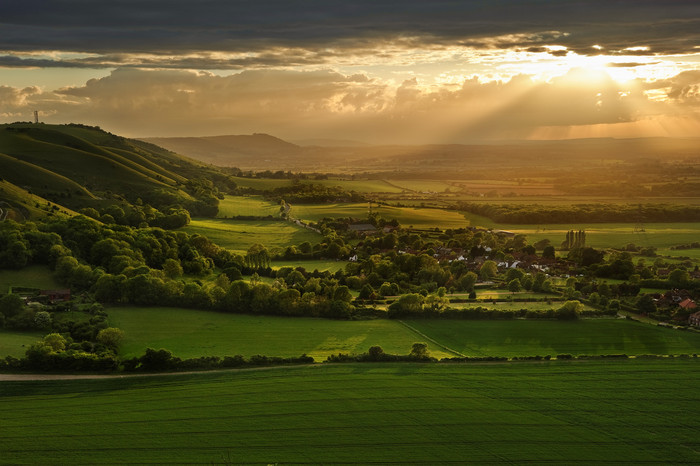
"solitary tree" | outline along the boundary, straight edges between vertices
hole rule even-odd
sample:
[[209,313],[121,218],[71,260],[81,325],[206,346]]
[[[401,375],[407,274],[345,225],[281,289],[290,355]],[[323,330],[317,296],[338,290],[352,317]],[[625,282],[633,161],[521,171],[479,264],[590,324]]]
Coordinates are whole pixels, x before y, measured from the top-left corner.
[[419,343],[414,343],[410,353],[410,357],[417,359],[425,359],[429,357],[429,354],[427,344],[421,342]]

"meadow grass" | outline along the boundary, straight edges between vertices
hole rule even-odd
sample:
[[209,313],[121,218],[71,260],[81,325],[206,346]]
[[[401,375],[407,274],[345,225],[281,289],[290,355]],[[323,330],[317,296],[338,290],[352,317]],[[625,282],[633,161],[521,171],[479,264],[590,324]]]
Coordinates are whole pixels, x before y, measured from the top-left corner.
[[26,287],[44,289],[54,289],[61,288],[61,285],[56,282],[51,271],[48,267],[40,265],[31,265],[18,270],[10,270],[4,269],[0,270],[0,294],[8,293],[10,287]]
[[[581,319],[573,321],[555,321],[521,320],[503,321],[449,320],[427,320],[405,320],[409,325],[434,340],[454,350],[469,356],[503,356],[544,355],[570,354],[574,355],[593,354],[694,354],[700,352],[700,333],[675,330],[622,319]],[[513,303],[514,308],[518,309],[522,303]]]
[[[403,227],[428,228],[463,228],[469,226],[469,222],[462,213],[438,209],[426,208],[398,207],[373,204],[372,211],[377,213],[385,219],[397,219]],[[360,219],[368,218],[368,203],[348,203],[346,204],[331,204],[293,205],[290,213],[293,217],[315,222],[325,217],[337,218],[342,217],[352,217]]]
[[[698,240],[700,236],[700,223],[696,222],[680,223],[647,223],[643,225],[644,231],[635,231],[636,223],[588,223],[531,225],[498,223],[486,217],[465,213],[465,217],[470,220],[471,224],[489,228],[511,231],[517,234],[526,234],[529,242],[533,243],[546,238],[557,248],[564,240],[568,230],[586,230],[586,245],[598,248],[622,247],[632,243],[638,246],[664,248],[675,245],[691,243]],[[670,251],[682,255],[683,251]]]
[[330,179],[326,180],[322,180],[304,181],[308,184],[318,184],[331,187],[339,187],[347,191],[355,191],[361,193],[401,193],[403,190],[399,187],[395,186],[393,182],[388,182],[384,180],[347,180]]
[[260,190],[272,190],[279,187],[286,187],[292,185],[292,179],[271,179],[257,178],[235,177],[230,177],[235,181],[238,186],[243,187],[252,188]]
[[23,332],[4,329],[0,329],[0,359],[6,356],[13,356],[18,358],[22,357],[30,345],[41,339],[43,334],[40,332]]
[[[110,325],[120,328],[126,333],[121,353],[124,357],[141,356],[147,347],[168,349],[175,355],[183,358],[203,356],[231,356],[239,354],[247,357],[258,354],[269,356],[293,357],[305,353],[318,361],[325,360],[329,355],[341,353],[360,354],[366,352],[371,346],[380,345],[387,353],[408,354],[413,343],[423,341],[421,337],[398,322],[383,319],[362,321],[342,321],[308,318],[293,318],[232,314],[172,308],[129,308],[107,308]],[[437,357],[447,357],[455,355],[442,351],[437,345],[429,345],[430,351]]]
[[[241,355],[296,356],[306,353],[319,361],[338,353],[360,354],[377,344],[388,353],[407,354],[414,342],[428,342],[431,355],[438,358],[451,357],[458,353],[470,356],[519,356],[568,354],[694,354],[700,352],[700,334],[663,328],[620,319],[581,319],[576,321],[532,320],[493,321],[412,319],[401,321],[383,319],[364,321],[338,321],[322,319],[243,315],[160,307],[151,308],[117,307],[107,309],[110,325],[120,328],[126,332],[121,354],[126,357],[142,355],[147,347],[168,349],[180,357]],[[512,303],[511,309],[518,309],[532,305],[534,309],[543,309],[544,303]],[[508,309],[508,303],[499,303],[498,309]],[[479,303],[483,308],[493,306]]]
[[3,382],[0,388],[0,409],[3,413],[0,464],[156,464],[490,464],[574,464],[663,464],[700,462],[700,406],[695,399],[700,378],[699,360],[633,361],[607,361],[490,364],[350,364],[112,379]]
[[290,245],[297,245],[306,241],[316,244],[322,236],[310,230],[285,221],[255,221],[199,218],[194,218],[190,224],[181,229],[190,234],[196,233],[205,236],[217,245],[233,251],[244,254],[252,245],[259,243],[264,245],[273,252],[280,252]]
[[270,215],[274,217],[279,217],[280,211],[280,206],[274,202],[268,201],[259,196],[227,196],[222,200],[220,200],[218,218],[224,218],[238,216],[266,216]]

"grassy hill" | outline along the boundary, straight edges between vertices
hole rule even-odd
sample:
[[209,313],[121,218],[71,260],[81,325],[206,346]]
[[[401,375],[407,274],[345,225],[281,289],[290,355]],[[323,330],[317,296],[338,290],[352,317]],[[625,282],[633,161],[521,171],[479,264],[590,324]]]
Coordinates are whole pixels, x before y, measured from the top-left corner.
[[61,211],[70,214],[67,208],[76,209],[104,204],[103,199],[134,201],[138,198],[153,204],[173,202],[179,200],[190,201],[194,198],[183,189],[189,179],[200,177],[213,178],[225,176],[198,162],[185,158],[154,145],[117,136],[97,128],[74,124],[58,125],[15,123],[0,126],[0,165],[1,183],[0,200],[31,218],[53,210],[52,203],[58,204]]

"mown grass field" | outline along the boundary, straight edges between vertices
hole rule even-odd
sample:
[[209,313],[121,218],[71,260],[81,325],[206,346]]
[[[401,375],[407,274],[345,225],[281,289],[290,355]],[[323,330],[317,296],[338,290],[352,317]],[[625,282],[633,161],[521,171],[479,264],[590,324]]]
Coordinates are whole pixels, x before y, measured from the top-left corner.
[[[413,343],[423,341],[421,337],[397,322],[388,320],[348,321],[339,321],[323,319],[241,315],[170,308],[107,308],[110,325],[120,328],[126,333],[121,352],[124,357],[141,356],[147,347],[168,349],[176,356],[184,358],[210,355],[217,356],[232,356],[238,354],[248,357],[254,355],[293,357],[305,353],[322,362],[331,354],[344,353],[359,354],[367,351],[371,346],[380,345],[387,353],[408,354]],[[433,355],[440,358],[454,356],[431,344],[429,348]]]
[[10,270],[4,269],[0,270],[0,294],[7,293],[10,286],[18,286],[45,289],[55,289],[61,287],[55,280],[50,269],[45,266],[36,265],[29,266],[19,270]]
[[25,352],[29,347],[31,345],[42,338],[43,333],[39,332],[24,332],[2,329],[0,329],[0,358],[4,358],[6,356],[13,356],[19,358],[24,356]]
[[297,245],[306,241],[315,244],[320,240],[320,235],[310,230],[285,221],[251,221],[201,218],[194,218],[183,230],[190,234],[196,233],[205,236],[217,245],[239,253],[245,253],[252,245],[259,243],[264,245],[273,252],[280,252],[290,245]]
[[0,386],[0,409],[3,413],[0,463],[5,464],[291,464],[466,464],[470,463],[551,464],[663,464],[700,462],[700,406],[695,399],[700,378],[700,362],[693,360],[612,362],[565,362],[476,365],[462,364],[351,364],[121,379],[2,382]]
[[[645,354],[700,354],[700,333],[681,331],[620,319],[581,319],[576,321],[542,321],[532,320],[490,321],[406,320],[407,324],[434,340],[451,349],[469,356],[503,356],[544,355],[570,354],[575,355],[620,354],[636,355]],[[522,303],[513,303],[515,309]]]
[[[333,353],[361,354],[376,344],[391,354],[407,354],[414,342],[427,342],[432,356],[439,358],[456,356],[449,349],[468,356],[522,356],[568,354],[700,354],[700,333],[678,331],[620,319],[584,319],[572,322],[543,320],[484,321],[472,320],[405,320],[407,326],[398,320],[338,321],[322,319],[243,315],[160,307],[153,308],[116,307],[107,309],[110,325],[120,328],[126,333],[121,352],[124,357],[140,356],[147,347],[168,349],[181,358],[204,356],[261,355],[291,357],[306,353],[320,362]],[[512,308],[517,309],[528,303],[514,303]]]
[[259,196],[227,196],[222,200],[220,200],[218,218],[224,218],[238,216],[266,216],[270,215],[274,217],[279,217],[280,211],[280,206],[274,202],[268,201]]

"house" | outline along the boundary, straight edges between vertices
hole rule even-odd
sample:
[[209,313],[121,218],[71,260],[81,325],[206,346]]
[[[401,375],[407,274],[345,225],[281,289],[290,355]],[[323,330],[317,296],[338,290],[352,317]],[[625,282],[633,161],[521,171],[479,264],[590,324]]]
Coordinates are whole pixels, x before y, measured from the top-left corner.
[[63,302],[70,301],[71,297],[71,293],[70,289],[61,289],[59,290],[40,290],[39,296],[45,297],[51,304],[59,302]]
[[686,298],[686,299],[678,303],[679,307],[686,310],[692,310],[696,308],[697,308],[697,306],[694,301],[689,298]]
[[700,327],[700,311],[699,311],[690,315],[688,319],[689,324],[692,326]]

